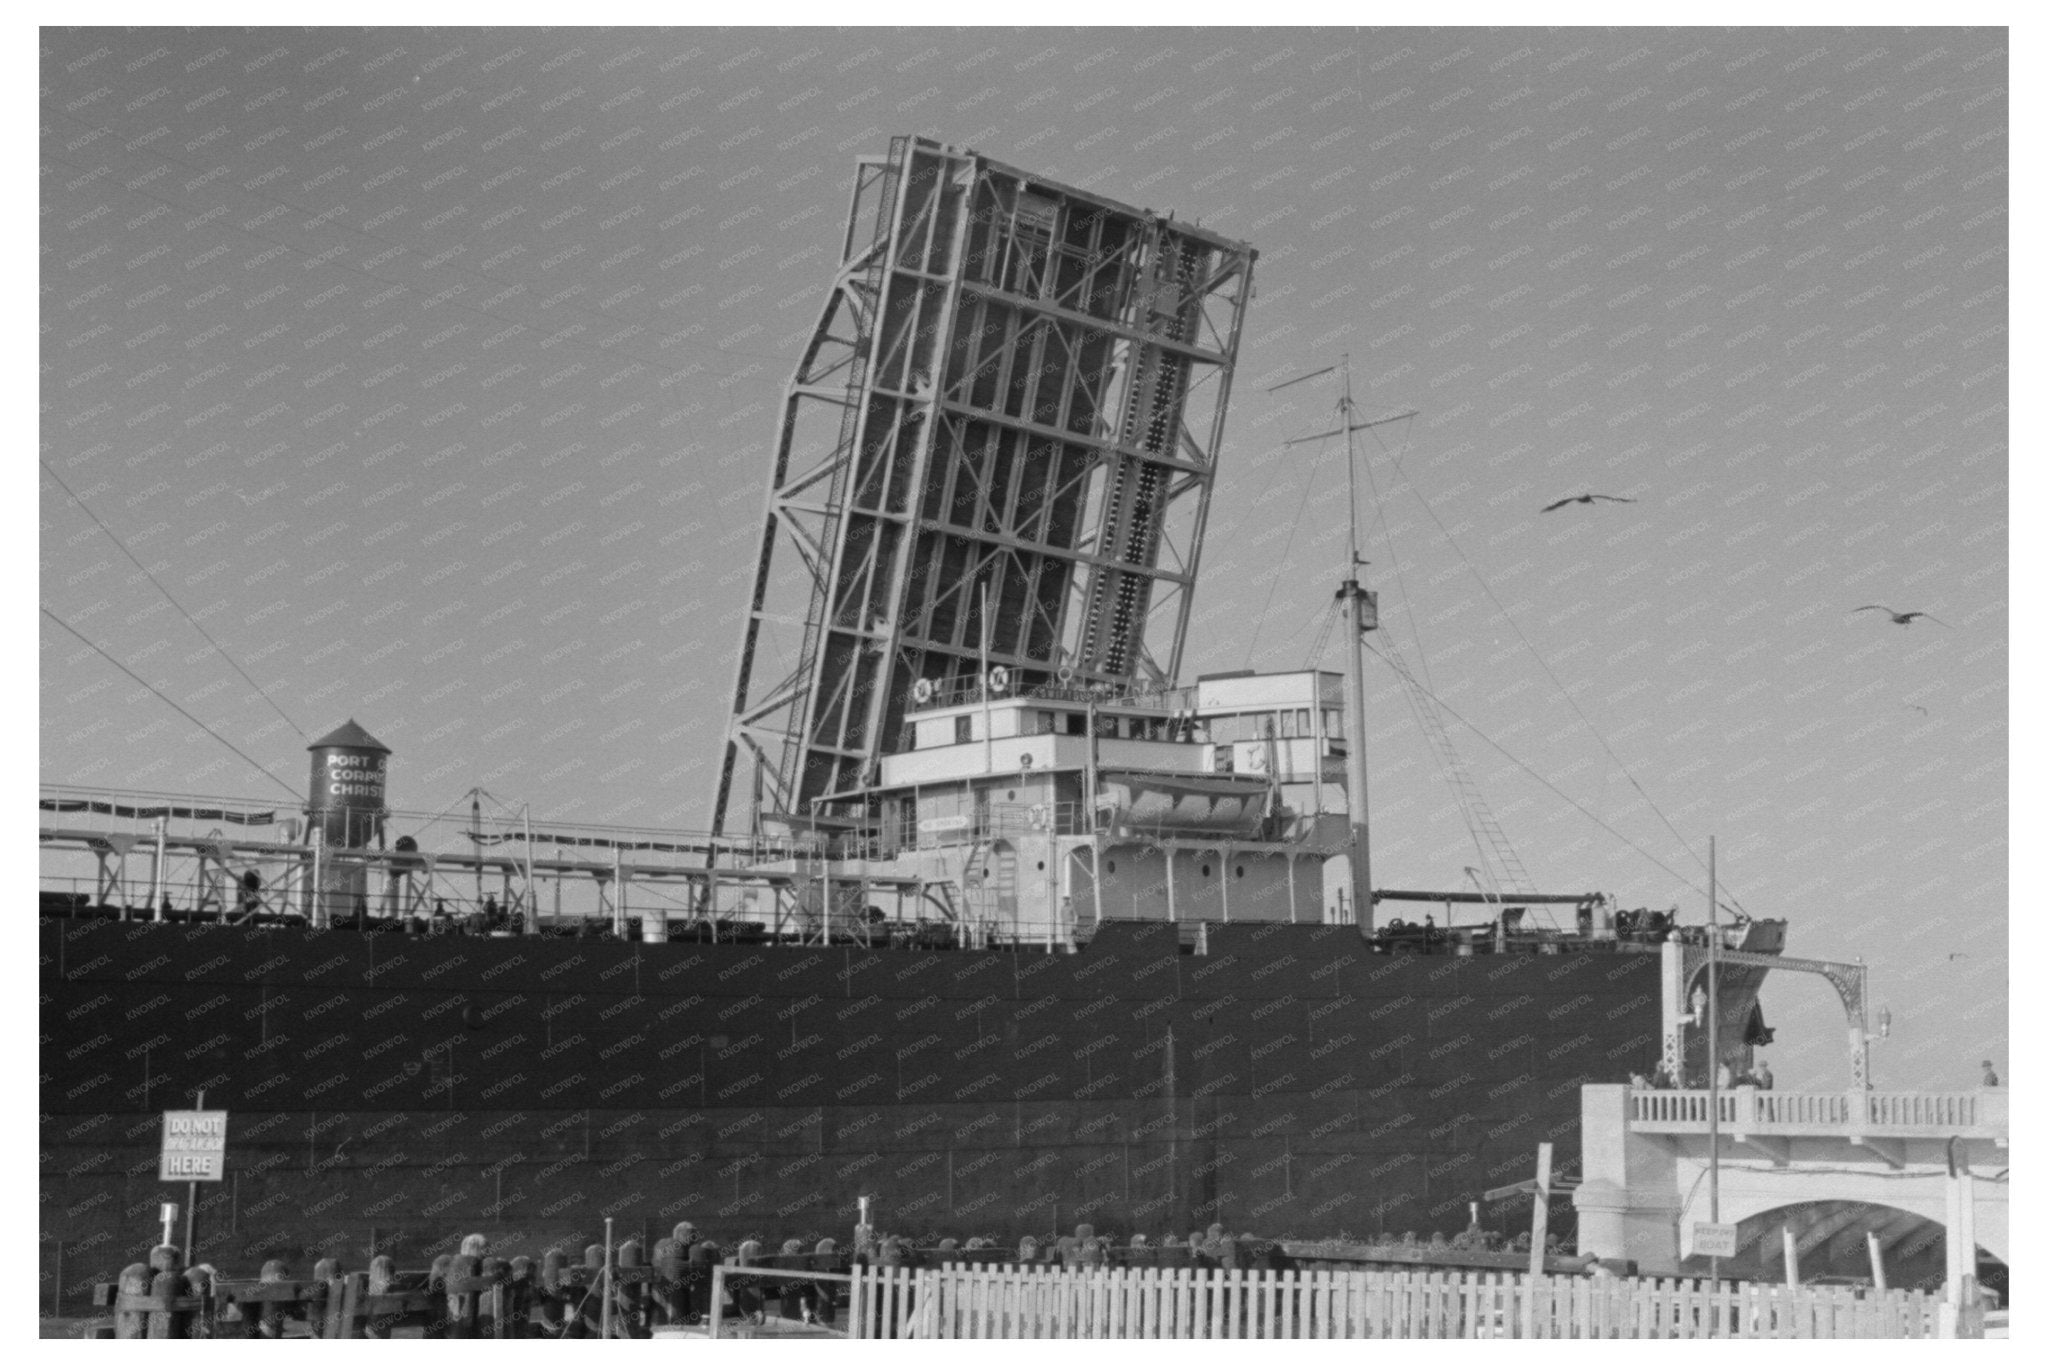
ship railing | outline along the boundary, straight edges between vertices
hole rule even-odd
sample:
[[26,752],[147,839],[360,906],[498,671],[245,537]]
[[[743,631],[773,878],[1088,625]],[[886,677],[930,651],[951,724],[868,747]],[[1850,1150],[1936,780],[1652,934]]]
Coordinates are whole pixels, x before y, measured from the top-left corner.
[[[905,828],[899,846],[907,849],[928,848],[1049,835],[1080,836],[1089,833],[1088,809],[1082,802],[1031,803],[992,803],[981,816],[961,816],[949,827]],[[1245,839],[1260,822],[1257,817],[1209,827],[1134,820],[1125,811],[1098,809],[1093,826],[1098,833],[1194,843],[1204,840]],[[1296,821],[1297,836],[1289,842],[1307,842],[1314,834],[1313,822]]]
[[[2000,1087],[1958,1092],[1883,1092],[1879,1091],[1813,1092],[1764,1090],[1742,1085],[1719,1093],[1719,1126],[1730,1133],[1782,1136],[1864,1135],[1882,1137],[1987,1137],[2003,1140],[2009,1128],[2008,1092]],[[1710,1096],[1706,1090],[1648,1090],[1630,1092],[1630,1127],[1637,1132],[1704,1134],[1709,1130]]]
[[[833,882],[830,909],[823,903],[823,883],[813,883],[811,896],[776,894],[774,887],[735,871],[719,882],[715,901],[701,877],[684,881],[629,877],[626,898],[584,870],[563,871],[538,863],[531,885],[524,880],[524,864],[498,859],[479,889],[469,864],[457,869],[422,856],[410,872],[389,873],[405,856],[328,853],[323,860],[323,892],[313,894],[312,850],[292,845],[228,862],[171,861],[159,882],[146,855],[125,870],[111,861],[97,877],[45,873],[40,879],[40,909],[52,915],[109,915],[123,919],[261,927],[320,926],[459,935],[515,936],[526,931],[529,915],[540,932],[611,935],[623,919],[629,936],[645,941],[830,944],[879,948],[1041,948],[1045,939],[1044,926],[961,922],[893,883]],[[257,884],[242,881],[253,870]]]
[[[264,923],[293,920],[321,924],[354,919],[557,919],[569,924],[589,919],[697,923],[789,920],[793,892],[817,864],[798,839],[725,839],[655,830],[549,822],[528,827],[472,820],[465,814],[392,812],[386,822],[382,849],[310,843],[289,809],[195,797],[46,787],[42,802],[39,859],[43,907],[56,914],[90,909],[158,919]],[[918,898],[919,882],[882,871],[870,877],[847,876],[842,885],[868,888],[899,913]]]
[[[40,904],[47,913],[106,912],[130,919],[151,918],[181,922],[271,924],[312,922],[311,857],[307,850],[295,847],[276,850],[271,857],[246,850],[226,864],[171,863],[161,878],[155,877],[147,856],[123,874],[88,877],[46,872],[39,877]],[[419,873],[412,894],[401,901],[388,893],[382,881],[363,881],[360,891],[332,882],[320,900],[319,912],[332,921],[353,920],[359,912],[371,921],[417,917],[449,920],[452,927],[482,931],[525,916],[528,894],[522,882],[495,873],[480,894],[468,881],[443,870],[438,880]],[[258,881],[250,886],[241,880],[253,871]],[[348,864],[337,858],[336,871]]]
[[988,702],[992,704],[1020,699],[1095,705],[1106,710],[1151,712],[1163,715],[1188,714],[1195,705],[1197,693],[1194,687],[1148,690],[1124,690],[1108,684],[1049,681],[1020,685],[1017,680],[1020,669],[1010,669],[1004,687],[987,686],[978,679],[930,680],[929,700],[913,701],[913,710],[921,711]]

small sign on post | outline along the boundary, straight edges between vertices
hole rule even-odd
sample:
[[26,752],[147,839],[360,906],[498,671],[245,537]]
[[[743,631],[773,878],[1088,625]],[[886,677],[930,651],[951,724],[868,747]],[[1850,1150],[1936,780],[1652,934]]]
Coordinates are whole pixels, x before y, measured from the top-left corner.
[[228,1117],[227,1111],[165,1111],[159,1177],[161,1181],[218,1182],[223,1180]]
[[1733,1258],[1737,1252],[1737,1225],[1705,1222],[1695,1222],[1693,1229],[1692,1255],[1720,1258]]

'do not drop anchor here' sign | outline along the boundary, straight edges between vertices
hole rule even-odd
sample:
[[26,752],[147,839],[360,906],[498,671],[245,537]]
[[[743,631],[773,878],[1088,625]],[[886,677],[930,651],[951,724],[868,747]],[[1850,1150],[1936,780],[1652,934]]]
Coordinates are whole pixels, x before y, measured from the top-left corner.
[[223,1179],[228,1118],[228,1111],[165,1111],[159,1177],[163,1181],[219,1181]]

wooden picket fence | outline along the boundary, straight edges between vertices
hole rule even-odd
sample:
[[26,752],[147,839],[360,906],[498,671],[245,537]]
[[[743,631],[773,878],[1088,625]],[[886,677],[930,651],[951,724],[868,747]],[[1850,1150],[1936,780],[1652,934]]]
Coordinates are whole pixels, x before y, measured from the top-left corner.
[[[740,1335],[774,1297],[784,1319],[802,1318],[809,1333],[870,1339],[938,1337],[996,1339],[1923,1338],[1983,1335],[1983,1311],[1975,1301],[1960,1310],[1923,1291],[1859,1291],[1845,1286],[1789,1287],[1773,1284],[1460,1271],[1105,1269],[947,1264],[935,1267],[847,1265],[836,1257],[775,1258],[801,1264],[707,1267],[701,1287],[706,1334],[717,1337],[729,1312]],[[401,1330],[446,1337],[596,1336],[614,1318],[617,1336],[646,1336],[674,1317],[679,1287],[648,1266],[615,1267],[607,1316],[602,1266],[560,1267],[542,1280],[530,1266],[491,1261],[434,1277],[428,1272],[344,1272],[326,1262],[312,1280],[203,1281],[135,1266],[96,1295],[114,1313],[116,1337],[282,1336],[287,1318],[303,1325],[307,1335],[337,1339],[387,1336]],[[842,1293],[847,1307],[842,1320],[833,1309]]]
[[1363,1271],[1067,1270],[1032,1267],[946,1267],[916,1271],[856,1269],[853,1302],[855,1335],[972,1338],[1208,1339],[1345,1338],[1920,1338],[1941,1335],[1940,1302],[1923,1291],[1862,1292],[1843,1286],[1799,1287],[1686,1280]]

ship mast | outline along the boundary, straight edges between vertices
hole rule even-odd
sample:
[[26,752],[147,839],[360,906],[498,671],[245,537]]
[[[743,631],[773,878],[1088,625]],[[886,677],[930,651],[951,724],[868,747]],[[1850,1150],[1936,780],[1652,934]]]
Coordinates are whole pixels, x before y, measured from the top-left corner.
[[1352,435],[1358,428],[1354,415],[1348,354],[1343,357],[1344,392],[1340,404],[1340,422],[1346,443],[1348,551],[1345,574],[1336,596],[1343,602],[1348,639],[1346,655],[1349,740],[1347,745],[1346,784],[1350,842],[1349,867],[1354,918],[1361,935],[1370,935],[1374,928],[1374,908],[1371,891],[1370,840],[1366,754],[1366,713],[1364,693],[1364,633],[1377,627],[1376,595],[1361,587],[1355,462]]
[[[1347,557],[1343,578],[1336,593],[1350,638],[1346,656],[1348,726],[1346,769],[1346,788],[1349,828],[1350,901],[1360,933],[1369,937],[1374,928],[1370,850],[1364,686],[1364,633],[1377,629],[1377,597],[1359,583],[1359,571],[1365,562],[1359,555],[1357,475],[1353,433],[1413,416],[1412,411],[1369,422],[1356,421],[1348,352],[1337,367],[1328,367],[1275,384],[1266,391],[1270,394],[1342,368],[1343,393],[1339,403],[1340,429],[1345,441],[1347,485]],[[1289,446],[1327,439],[1339,431],[1331,430],[1285,442]]]

